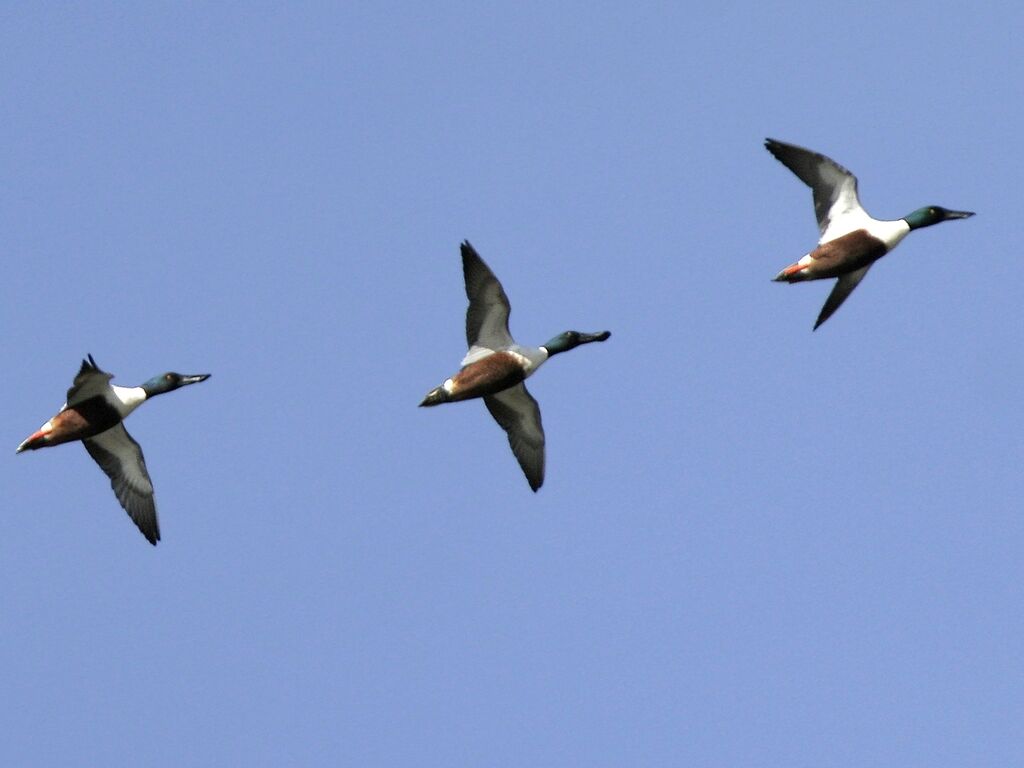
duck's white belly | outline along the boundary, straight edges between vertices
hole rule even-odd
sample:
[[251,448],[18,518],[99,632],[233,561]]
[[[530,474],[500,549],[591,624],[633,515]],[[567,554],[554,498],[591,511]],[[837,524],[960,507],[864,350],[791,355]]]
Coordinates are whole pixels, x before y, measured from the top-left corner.
[[860,211],[832,221],[829,227],[818,242],[821,245],[858,230],[865,230],[872,236],[885,243],[887,250],[891,250],[909,233],[910,227],[904,219],[890,220],[879,220],[875,219]]

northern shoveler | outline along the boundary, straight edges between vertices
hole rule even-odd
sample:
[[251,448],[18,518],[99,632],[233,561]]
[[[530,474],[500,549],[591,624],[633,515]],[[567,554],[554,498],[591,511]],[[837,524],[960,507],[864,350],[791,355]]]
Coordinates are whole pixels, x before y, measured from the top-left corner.
[[910,231],[948,220],[972,217],[974,212],[948,210],[938,206],[923,207],[901,219],[891,221],[874,219],[863,208],[858,198],[856,177],[828,157],[801,147],[766,138],[765,147],[780,161],[812,189],[815,211],[821,234],[818,247],[778,273],[774,280],[790,283],[829,278],[838,278],[815,323],[815,330],[834,313],[861,281],[872,264],[894,248]]
[[427,394],[419,406],[429,406],[481,397],[494,419],[506,431],[510,445],[533,491],[537,491],[543,483],[545,466],[544,437],[539,406],[522,383],[551,356],[590,342],[606,341],[611,332],[589,333],[566,331],[537,348],[516,345],[508,329],[509,301],[499,281],[467,240],[461,247],[466,292],[469,302],[466,318],[466,333],[469,351],[462,361],[460,371]]
[[90,455],[108,476],[119,502],[149,542],[155,546],[160,536],[153,488],[140,447],[124,428],[123,420],[145,401],[157,395],[208,379],[210,374],[186,375],[170,372],[154,377],[138,387],[124,387],[108,384],[114,375],[101,370],[90,355],[83,362],[71,388],[67,391],[67,401],[57,414],[18,446],[16,453],[81,440]]

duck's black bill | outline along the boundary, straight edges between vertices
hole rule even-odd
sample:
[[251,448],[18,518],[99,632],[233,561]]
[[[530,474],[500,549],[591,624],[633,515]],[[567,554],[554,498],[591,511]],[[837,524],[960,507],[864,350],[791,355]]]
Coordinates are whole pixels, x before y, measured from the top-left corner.
[[944,218],[947,219],[959,219],[968,218],[975,215],[974,212],[946,210]]
[[210,378],[211,374],[199,374],[197,375],[181,375],[181,386],[202,382]]
[[580,343],[604,341],[608,339],[611,335],[610,331],[602,331],[604,332],[590,334],[586,333],[580,333]]

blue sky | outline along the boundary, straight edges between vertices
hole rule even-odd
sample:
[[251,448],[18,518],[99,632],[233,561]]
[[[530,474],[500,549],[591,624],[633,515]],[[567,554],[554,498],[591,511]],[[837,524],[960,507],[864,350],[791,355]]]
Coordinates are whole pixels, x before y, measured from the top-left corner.
[[[0,422],[10,453],[0,467],[7,503],[0,520],[2,763],[32,765],[1005,766],[1024,762],[1020,717],[1024,697],[1019,326],[1020,8],[970,9],[950,3],[619,5],[523,3],[501,8],[475,4],[83,4],[1,10],[0,228],[6,269],[0,292],[8,364]],[[505,284],[517,341],[536,345],[565,329],[612,330],[612,339],[554,359],[531,383],[547,429],[547,483],[533,495],[482,403],[417,409],[421,397],[459,367],[465,306],[457,243],[467,237]],[[829,284],[778,285],[769,278],[812,246],[817,235],[809,191],[761,146],[766,135],[821,150],[858,174],[863,205],[878,218],[897,218],[926,203],[979,212],[977,217],[916,232],[879,264],[827,325],[810,332]],[[145,450],[165,537],[155,550],[137,533],[85,451],[73,445],[15,457],[14,447],[56,411],[85,353],[130,386],[168,369],[214,377],[144,407],[126,425]]]

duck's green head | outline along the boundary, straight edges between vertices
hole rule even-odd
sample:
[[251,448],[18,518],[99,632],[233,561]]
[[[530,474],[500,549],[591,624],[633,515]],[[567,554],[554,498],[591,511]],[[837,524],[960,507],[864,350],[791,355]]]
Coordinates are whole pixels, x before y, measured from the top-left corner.
[[579,345],[592,342],[603,341],[609,338],[611,334],[607,331],[596,333],[587,333],[575,331],[567,331],[553,338],[544,344],[543,348],[547,350],[549,356],[573,349]]
[[936,224],[946,220],[967,218],[974,215],[974,212],[958,211],[949,210],[939,206],[929,206],[918,209],[904,218],[911,230],[920,228]]
[[140,386],[146,393],[147,398],[175,390],[184,386],[204,381],[212,374],[184,375],[174,372],[168,372],[152,378]]

